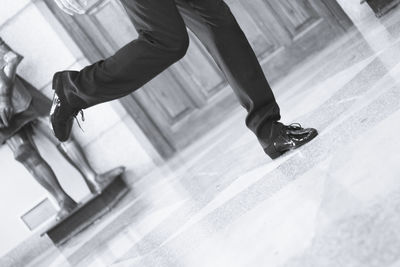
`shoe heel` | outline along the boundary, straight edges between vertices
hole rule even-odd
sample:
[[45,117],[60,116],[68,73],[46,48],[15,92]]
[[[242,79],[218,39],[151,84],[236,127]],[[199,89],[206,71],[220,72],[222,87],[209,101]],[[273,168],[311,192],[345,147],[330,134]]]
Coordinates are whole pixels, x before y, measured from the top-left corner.
[[271,159],[275,159],[282,155],[283,153],[284,152],[277,151],[274,145],[272,145],[268,146],[268,147],[264,149],[264,151]]
[[60,82],[59,73],[55,73],[53,77],[52,85],[52,89],[56,92],[58,92],[60,84]]

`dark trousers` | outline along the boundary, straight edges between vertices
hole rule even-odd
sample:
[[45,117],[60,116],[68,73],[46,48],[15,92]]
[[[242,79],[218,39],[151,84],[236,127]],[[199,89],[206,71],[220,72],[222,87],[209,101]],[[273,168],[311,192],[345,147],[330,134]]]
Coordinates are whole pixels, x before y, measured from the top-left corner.
[[184,56],[188,47],[189,39],[185,24],[201,41],[225,75],[241,104],[249,112],[245,123],[257,136],[265,148],[277,132],[274,122],[280,119],[279,108],[259,63],[248,41],[228,7],[223,0],[121,0],[139,35],[138,39],[134,40],[123,47],[110,57],[85,68],[73,79],[77,91],[65,92],[68,100],[76,108],[86,108],[104,102],[122,97],[135,91],[164,70]]

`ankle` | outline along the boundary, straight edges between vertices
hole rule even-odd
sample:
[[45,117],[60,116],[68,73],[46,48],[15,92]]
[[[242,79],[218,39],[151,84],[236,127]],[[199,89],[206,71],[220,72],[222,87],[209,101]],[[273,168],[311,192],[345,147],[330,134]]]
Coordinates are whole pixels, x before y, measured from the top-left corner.
[[14,51],[11,50],[5,53],[4,52],[3,59],[4,61],[9,64],[17,64],[21,62],[23,58],[24,57]]

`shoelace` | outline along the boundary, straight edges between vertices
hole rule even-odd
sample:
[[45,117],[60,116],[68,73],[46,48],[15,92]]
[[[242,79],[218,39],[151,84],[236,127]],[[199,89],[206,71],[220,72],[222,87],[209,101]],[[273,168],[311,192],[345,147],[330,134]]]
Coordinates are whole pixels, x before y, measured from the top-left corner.
[[79,113],[81,115],[81,119],[83,123],[85,120],[85,119],[84,115],[83,110],[80,110],[78,111],[73,115],[78,125],[82,132],[84,132],[83,127],[82,129],[80,122],[79,124],[79,119],[77,117]]

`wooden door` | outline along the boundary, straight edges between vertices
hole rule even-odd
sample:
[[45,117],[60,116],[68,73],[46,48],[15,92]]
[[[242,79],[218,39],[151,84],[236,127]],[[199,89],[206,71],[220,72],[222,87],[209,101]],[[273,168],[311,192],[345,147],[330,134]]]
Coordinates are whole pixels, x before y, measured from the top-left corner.
[[[123,103],[142,127],[162,154],[171,154],[161,150],[175,151],[183,148],[224,120],[238,104],[223,76],[198,40],[190,33],[191,41],[187,56],[147,84],[142,89],[123,99]],[[343,33],[350,24],[336,2],[328,0],[227,0],[228,3],[251,43],[265,70],[269,81],[274,80],[289,72],[291,68],[313,53],[330,43],[334,38]],[[57,9],[52,0],[47,0],[48,5],[64,24],[88,58],[93,62],[113,54],[119,47],[136,38],[137,34],[119,1],[115,0],[88,0],[87,11],[83,16],[68,17]],[[143,115],[136,115],[139,111]]]

